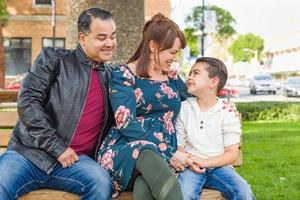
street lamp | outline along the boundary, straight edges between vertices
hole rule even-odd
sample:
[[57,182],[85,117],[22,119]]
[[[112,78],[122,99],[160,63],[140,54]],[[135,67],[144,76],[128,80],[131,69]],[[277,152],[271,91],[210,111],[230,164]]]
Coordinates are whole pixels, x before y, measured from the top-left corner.
[[204,36],[205,22],[205,17],[204,12],[205,14],[204,10],[205,12],[205,7],[204,0],[202,0],[202,21],[200,27],[201,33],[202,31],[201,40],[201,54],[203,58],[204,54],[204,40],[205,34]]
[[52,46],[55,47],[55,43],[56,37],[55,33],[56,21],[56,0],[51,0],[52,16],[51,24],[52,26]]

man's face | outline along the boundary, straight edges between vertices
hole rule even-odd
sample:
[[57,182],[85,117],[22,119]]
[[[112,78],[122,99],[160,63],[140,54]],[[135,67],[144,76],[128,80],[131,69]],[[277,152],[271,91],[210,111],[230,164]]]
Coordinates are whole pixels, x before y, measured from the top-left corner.
[[87,34],[80,32],[79,35],[80,44],[88,58],[98,62],[103,62],[108,61],[112,59],[113,51],[116,47],[117,42],[116,41],[116,27],[114,21],[110,19],[106,20],[102,20],[98,18],[94,18],[91,23],[90,26],[90,32]]

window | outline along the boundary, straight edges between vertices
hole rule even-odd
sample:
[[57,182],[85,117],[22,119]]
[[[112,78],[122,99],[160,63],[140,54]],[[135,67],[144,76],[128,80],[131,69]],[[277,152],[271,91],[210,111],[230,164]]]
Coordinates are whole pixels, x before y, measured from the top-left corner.
[[5,62],[6,70],[5,74],[9,76],[13,76],[25,73],[30,67],[31,65],[31,39],[29,38],[4,38],[4,43],[3,41],[5,56]]
[[[43,48],[48,47],[53,47],[53,39],[51,38],[43,38],[42,41],[42,46]],[[63,38],[56,38],[55,41],[55,47],[58,48],[65,48],[65,39]]]
[[33,5],[36,6],[51,6],[51,0],[33,0]]

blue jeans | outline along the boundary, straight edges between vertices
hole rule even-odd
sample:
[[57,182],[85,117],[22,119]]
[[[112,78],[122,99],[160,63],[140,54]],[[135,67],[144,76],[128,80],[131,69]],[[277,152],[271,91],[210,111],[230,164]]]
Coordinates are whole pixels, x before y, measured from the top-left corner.
[[256,200],[248,184],[242,177],[237,174],[232,166],[228,165],[229,166],[220,167],[216,168],[206,169],[206,172],[202,174],[198,174],[194,172],[189,169],[187,169],[179,174],[178,180],[180,185],[184,200],[198,200],[203,188],[207,188],[214,189],[220,191],[225,198],[229,200]]
[[78,161],[70,167],[64,168],[59,164],[57,164],[49,175],[40,169],[27,159],[15,151],[11,150],[7,150],[0,158],[0,200],[11,200],[16,199],[20,196],[34,190],[41,188],[46,188],[65,191],[80,195],[80,199],[92,200],[96,199],[103,200],[108,200],[111,198],[112,190],[112,186],[111,179],[107,171],[101,167],[98,163],[89,157],[84,155],[80,156]]

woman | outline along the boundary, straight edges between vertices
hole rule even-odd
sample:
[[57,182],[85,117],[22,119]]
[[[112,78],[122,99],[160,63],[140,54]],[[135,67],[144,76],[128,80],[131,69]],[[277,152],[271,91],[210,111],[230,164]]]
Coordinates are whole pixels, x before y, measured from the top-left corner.
[[98,162],[109,171],[113,179],[115,193],[117,194],[132,186],[128,183],[134,181],[134,199],[182,199],[182,195],[176,178],[168,164],[172,155],[177,149],[177,140],[174,125],[174,121],[180,109],[181,102],[187,97],[186,88],[183,82],[171,68],[172,63],[178,60],[178,52],[185,47],[186,42],[183,34],[175,23],[161,14],[156,14],[152,19],[145,24],[143,31],[143,38],[137,50],[127,64],[119,66],[113,70],[110,85],[110,95],[111,103],[115,116],[116,124],[110,131],[100,148]]

